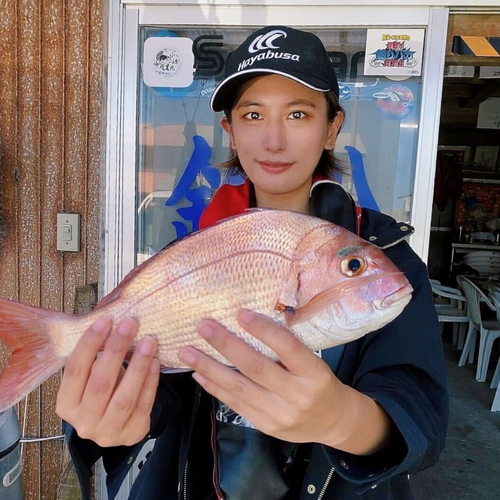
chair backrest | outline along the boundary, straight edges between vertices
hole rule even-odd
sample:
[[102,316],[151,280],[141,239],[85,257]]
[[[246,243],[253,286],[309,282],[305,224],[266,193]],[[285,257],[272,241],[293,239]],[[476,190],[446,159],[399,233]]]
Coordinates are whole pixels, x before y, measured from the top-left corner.
[[[438,281],[434,280],[429,280],[431,285],[432,290],[435,295],[437,295],[437,299],[435,301],[435,306],[442,305],[448,305],[456,308],[463,309],[464,301],[464,297],[462,291],[456,288],[446,286],[442,285]],[[446,301],[442,300],[446,298]]]
[[491,302],[484,292],[475,284],[468,278],[464,276],[461,276],[459,282],[460,285],[464,292],[467,301],[470,319],[477,325],[481,327],[482,321],[481,319],[480,304],[481,299],[490,305]]

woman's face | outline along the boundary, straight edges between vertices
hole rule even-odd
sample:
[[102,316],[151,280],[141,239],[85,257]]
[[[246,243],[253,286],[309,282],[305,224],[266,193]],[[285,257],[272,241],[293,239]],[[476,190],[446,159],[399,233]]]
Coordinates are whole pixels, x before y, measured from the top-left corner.
[[273,206],[273,201],[297,196],[308,200],[312,177],[324,149],[332,149],[344,116],[340,112],[332,122],[328,122],[327,113],[327,103],[323,93],[312,90],[288,78],[277,75],[267,75],[258,77],[247,82],[240,87],[231,114],[231,123],[224,119],[222,125],[231,138],[231,146],[237,153],[242,167],[255,187],[257,199],[266,200],[269,207],[284,208],[279,206]]

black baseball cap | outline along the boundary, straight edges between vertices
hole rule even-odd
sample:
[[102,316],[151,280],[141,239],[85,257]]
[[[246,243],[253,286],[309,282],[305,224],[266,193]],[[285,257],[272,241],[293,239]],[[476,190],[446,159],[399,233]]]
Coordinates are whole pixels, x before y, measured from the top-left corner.
[[213,111],[220,111],[231,108],[238,88],[246,81],[265,74],[278,74],[292,79],[313,90],[324,92],[333,91],[338,98],[339,88],[333,65],[323,44],[317,36],[311,33],[283,26],[268,26],[257,31],[250,36],[234,51],[229,54],[225,66],[225,75],[223,80],[216,88],[210,100],[210,106]]

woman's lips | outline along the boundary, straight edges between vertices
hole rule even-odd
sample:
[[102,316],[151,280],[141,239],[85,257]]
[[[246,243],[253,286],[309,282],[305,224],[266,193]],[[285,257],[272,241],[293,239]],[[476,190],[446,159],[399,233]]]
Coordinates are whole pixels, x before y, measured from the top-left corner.
[[258,161],[259,165],[266,171],[272,173],[280,173],[286,170],[291,167],[293,163],[280,162],[262,161]]

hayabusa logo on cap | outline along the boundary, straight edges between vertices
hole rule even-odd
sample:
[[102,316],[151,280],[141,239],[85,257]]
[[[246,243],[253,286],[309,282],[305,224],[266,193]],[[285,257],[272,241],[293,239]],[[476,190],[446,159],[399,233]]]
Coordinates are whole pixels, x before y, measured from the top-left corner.
[[257,61],[272,59],[280,59],[296,61],[300,61],[300,55],[287,52],[279,52],[280,47],[273,44],[281,37],[286,38],[288,35],[284,30],[272,30],[272,31],[256,37],[251,43],[248,48],[248,52],[253,53],[265,50],[267,52],[261,52],[260,54],[252,56],[240,62],[237,69],[238,72],[243,70],[248,67],[253,65]]
[[281,37],[287,37],[287,33],[281,30],[274,30],[259,36],[253,40],[248,49],[249,53],[254,53],[260,50],[271,49],[276,49],[280,48],[272,44],[274,41]]

